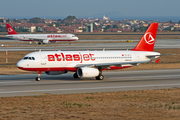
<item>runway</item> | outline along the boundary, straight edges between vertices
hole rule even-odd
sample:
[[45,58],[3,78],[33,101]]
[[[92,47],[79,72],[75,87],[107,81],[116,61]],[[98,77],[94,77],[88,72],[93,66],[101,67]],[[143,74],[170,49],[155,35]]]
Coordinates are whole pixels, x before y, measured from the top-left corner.
[[37,76],[36,74],[28,75],[0,75],[0,97],[19,96],[43,95],[52,94],[63,94],[82,93],[103,92],[122,91],[137,90],[158,89],[175,88],[179,88],[180,86],[180,69],[172,69],[168,70],[154,70],[132,71],[127,71],[107,72],[103,72],[103,74],[105,78],[103,81],[98,81],[93,78],[75,80],[72,76],[73,73],[63,74],[65,75],[49,76],[44,74],[40,75],[42,80],[37,82],[33,79]]
[[[137,44],[137,39],[136,42],[126,42],[108,43],[78,43],[74,42],[71,44],[70,45],[67,41],[67,45],[66,43],[60,44],[50,44],[46,46],[37,45],[33,45],[29,47],[23,47],[23,45],[19,45],[18,47],[11,47],[11,45],[8,45],[8,51],[34,51],[39,50],[41,49],[42,51],[59,50],[65,51],[84,50],[104,50],[102,49],[109,50],[122,50],[133,49]],[[174,40],[157,40],[157,42],[155,44],[155,49],[167,49],[176,48],[180,48],[180,40],[176,39]],[[6,47],[5,46],[1,46],[0,49],[0,51],[6,51]],[[80,40],[83,41],[92,41],[90,40]],[[103,40],[99,40],[97,41],[101,41]],[[93,41],[95,41],[94,39]],[[107,41],[109,41],[108,39]]]

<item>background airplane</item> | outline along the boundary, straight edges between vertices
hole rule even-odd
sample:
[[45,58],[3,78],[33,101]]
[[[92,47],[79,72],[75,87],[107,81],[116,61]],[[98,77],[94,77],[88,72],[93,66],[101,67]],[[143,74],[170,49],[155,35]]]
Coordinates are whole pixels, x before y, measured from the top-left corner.
[[105,70],[113,70],[126,68],[139,65],[141,63],[147,63],[160,56],[160,53],[156,52],[153,52],[155,41],[158,25],[158,23],[152,23],[141,39],[137,45],[133,50],[129,51],[45,51],[33,52],[28,54],[21,60],[17,63],[17,67],[24,70],[33,71],[38,71],[39,73],[37,78],[36,76],[36,80],[39,81],[41,72],[44,71],[48,75],[58,75],[66,73],[69,71],[75,72],[73,76],[75,78],[81,78],[94,77],[98,80],[103,80],[104,76],[102,75],[102,71]]
[[52,42],[61,41],[74,41],[78,40],[78,37],[73,34],[17,34],[15,30],[9,25],[11,24],[6,24],[7,29],[8,33],[9,34],[5,36],[13,39],[16,39],[22,41],[38,41],[38,45],[39,44],[43,43],[44,44]]

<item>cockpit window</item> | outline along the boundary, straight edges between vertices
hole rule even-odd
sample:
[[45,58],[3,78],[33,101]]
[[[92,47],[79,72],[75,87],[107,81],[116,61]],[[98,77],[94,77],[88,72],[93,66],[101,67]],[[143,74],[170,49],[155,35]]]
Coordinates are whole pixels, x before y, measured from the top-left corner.
[[35,60],[35,58],[33,57],[25,57],[22,59],[27,60],[27,59],[30,60]]
[[27,57],[22,58],[25,60],[29,58]]

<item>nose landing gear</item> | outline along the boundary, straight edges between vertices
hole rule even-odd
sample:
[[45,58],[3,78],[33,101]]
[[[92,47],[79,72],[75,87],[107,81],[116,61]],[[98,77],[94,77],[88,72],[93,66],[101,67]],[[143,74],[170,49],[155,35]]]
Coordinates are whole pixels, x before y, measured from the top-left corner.
[[37,77],[35,79],[36,81],[40,81],[41,80],[40,76],[41,72],[40,70],[39,73]]

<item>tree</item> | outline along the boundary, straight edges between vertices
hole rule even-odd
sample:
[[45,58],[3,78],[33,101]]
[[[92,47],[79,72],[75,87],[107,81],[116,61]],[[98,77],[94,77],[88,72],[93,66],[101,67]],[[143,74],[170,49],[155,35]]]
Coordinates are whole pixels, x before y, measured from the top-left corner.
[[86,28],[83,28],[83,32],[86,32]]
[[15,30],[18,32],[28,32],[28,29],[19,28]]
[[0,32],[7,32],[7,31],[6,27],[4,27],[0,26]]
[[64,26],[70,26],[71,25],[70,22],[68,22],[64,24],[66,25]]
[[59,22],[63,20],[61,19],[56,20]]
[[75,19],[77,18],[74,16],[69,16],[71,15],[67,16],[67,18],[63,19],[70,22],[71,22]]
[[118,28],[118,26],[117,25],[113,25],[113,28]]
[[17,19],[14,19],[11,21],[16,22],[20,23],[21,22]]
[[104,30],[105,31],[110,28],[111,28],[111,25],[107,25]]
[[139,30],[140,28],[141,32],[144,32],[146,29],[146,27],[140,27]]
[[47,26],[53,26],[55,24],[52,23]]
[[57,28],[58,27],[60,26],[60,23],[55,23]]
[[40,23],[41,22],[41,18],[37,17],[33,18],[32,17],[29,21],[31,22],[29,23]]
[[6,22],[10,22],[10,19],[7,19]]

